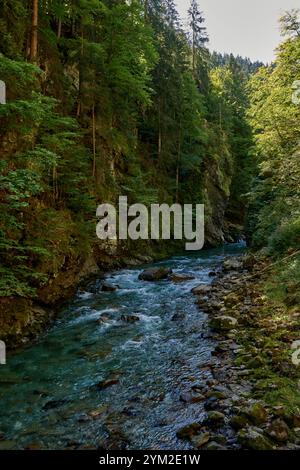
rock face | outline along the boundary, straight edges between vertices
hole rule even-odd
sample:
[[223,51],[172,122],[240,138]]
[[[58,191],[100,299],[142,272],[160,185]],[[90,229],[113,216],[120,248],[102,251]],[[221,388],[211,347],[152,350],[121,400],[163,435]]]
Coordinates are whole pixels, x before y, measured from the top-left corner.
[[216,331],[228,331],[234,329],[238,326],[238,320],[235,318],[228,316],[224,315],[220,315],[215,317],[210,320],[209,324],[210,328],[211,328]]
[[145,270],[139,275],[139,279],[141,280],[153,282],[162,280],[166,279],[172,274],[172,270],[168,268],[160,267],[158,268],[150,268]]

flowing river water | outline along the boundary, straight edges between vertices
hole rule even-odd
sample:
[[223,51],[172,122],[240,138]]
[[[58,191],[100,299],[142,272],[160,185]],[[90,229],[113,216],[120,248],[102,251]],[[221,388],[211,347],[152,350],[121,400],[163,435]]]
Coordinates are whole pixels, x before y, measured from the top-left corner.
[[[85,291],[81,291],[59,314],[54,324],[48,332],[33,344],[8,356],[7,366],[0,366],[0,431],[4,432],[8,447],[24,449],[32,447],[50,449],[83,448],[178,449],[189,449],[189,442],[176,438],[176,431],[181,427],[200,418],[204,413],[201,403],[184,403],[182,396],[210,378],[210,370],[205,366],[215,345],[207,330],[205,314],[197,307],[191,289],[197,285],[210,283],[213,278],[209,276],[210,271],[218,267],[225,256],[235,255],[244,248],[240,245],[229,245],[218,249],[206,250],[192,254],[184,254],[150,265],[155,267],[162,265],[172,268],[174,273],[191,274],[196,279],[177,284],[170,281],[148,282],[137,279],[143,267],[115,271],[105,276],[105,282],[120,287],[115,292],[102,292],[99,288],[104,279],[99,279]],[[96,385],[105,380],[112,380],[117,383],[102,390]],[[134,323],[125,323],[123,315],[135,315],[140,319]]]

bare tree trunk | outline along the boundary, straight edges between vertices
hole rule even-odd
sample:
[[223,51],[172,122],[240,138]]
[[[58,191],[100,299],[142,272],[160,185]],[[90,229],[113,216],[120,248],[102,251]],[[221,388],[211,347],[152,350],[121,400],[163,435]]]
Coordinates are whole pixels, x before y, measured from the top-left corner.
[[96,135],[95,116],[95,105],[93,102],[92,113],[92,131],[93,149],[93,177],[95,177],[96,173]]
[[161,122],[161,110],[160,103],[159,101],[158,118],[158,160],[160,160],[161,155],[162,143],[162,139]]
[[38,44],[38,10],[39,4],[38,0],[32,0],[32,14],[31,31],[30,52],[30,60],[32,61],[36,61],[37,56]]
[[59,39],[61,38],[62,28],[62,20],[60,19],[58,19],[57,35],[58,40]]
[[81,47],[80,54],[79,73],[79,92],[77,108],[77,118],[79,118],[81,113],[81,109],[82,87],[82,63],[84,52],[84,40],[83,29],[81,32]]
[[179,181],[180,171],[181,153],[181,123],[180,121],[179,128],[179,132],[178,151],[177,159],[176,174],[176,203],[180,202],[179,201]]

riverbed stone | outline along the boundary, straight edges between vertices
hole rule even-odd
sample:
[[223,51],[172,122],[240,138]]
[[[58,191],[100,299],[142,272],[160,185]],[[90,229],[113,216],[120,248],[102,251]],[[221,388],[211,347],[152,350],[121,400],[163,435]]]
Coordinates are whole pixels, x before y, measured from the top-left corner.
[[236,318],[224,315],[220,315],[213,318],[209,321],[209,325],[213,330],[218,331],[228,331],[236,328],[238,324],[238,320]]
[[113,292],[117,290],[118,288],[118,286],[107,284],[109,283],[103,283],[101,287],[101,291],[106,292]]
[[191,275],[183,274],[174,273],[170,275],[170,280],[175,283],[180,283],[187,282],[187,281],[195,279],[195,277]]
[[258,425],[266,423],[266,422],[268,418],[268,414],[265,408],[261,403],[257,402],[241,410],[240,414],[245,417],[249,419],[253,424]]
[[221,451],[227,450],[228,449],[224,446],[214,441],[212,441],[208,443],[206,447],[206,450],[211,450],[216,451],[220,450]]
[[210,425],[220,424],[224,422],[225,416],[224,414],[216,410],[212,410],[207,413],[207,418],[205,419],[204,424],[212,424]]
[[121,318],[121,320],[127,323],[135,323],[139,321],[141,319],[138,316],[134,315],[122,315]]
[[289,428],[285,422],[281,419],[276,419],[269,425],[267,429],[267,433],[271,438],[279,443],[284,443],[288,441],[290,432]]
[[191,441],[195,448],[199,449],[200,448],[207,443],[210,439],[210,435],[208,432],[204,432],[192,437]]
[[111,378],[113,379],[109,379],[101,381],[96,385],[98,389],[99,390],[103,390],[119,383],[119,379],[117,378]]
[[193,422],[180,428],[176,433],[177,437],[181,439],[190,439],[201,431],[201,427],[200,423],[196,422]]
[[252,427],[248,427],[239,431],[237,435],[239,441],[242,446],[248,449],[253,450],[273,450],[273,445],[268,438],[264,435],[262,430],[258,428]]
[[191,292],[195,295],[206,295],[210,293],[212,289],[212,287],[211,285],[201,284],[193,288]]
[[158,268],[149,268],[145,270],[141,273],[140,274],[138,278],[141,280],[152,282],[166,279],[172,274],[172,270],[169,268],[160,267]]

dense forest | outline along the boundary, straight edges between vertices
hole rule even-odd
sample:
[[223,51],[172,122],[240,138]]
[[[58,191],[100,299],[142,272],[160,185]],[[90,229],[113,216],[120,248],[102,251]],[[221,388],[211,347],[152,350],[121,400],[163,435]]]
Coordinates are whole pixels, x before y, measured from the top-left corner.
[[[141,381],[156,373],[156,362],[172,360],[168,370],[145,387],[150,390],[146,408],[164,400],[163,382],[174,372],[173,385],[186,366],[184,386],[193,373],[189,394],[175,395],[181,407],[202,402],[206,396],[204,408],[209,413],[202,429],[198,422],[173,433],[169,442],[178,445],[178,439],[189,439],[189,448],[200,448],[211,440],[211,449],[220,449],[227,439],[227,448],[271,449],[286,445],[300,447],[299,371],[291,361],[291,346],[298,340],[300,303],[300,11],[288,11],[280,19],[282,41],[271,64],[208,50],[209,35],[200,1],[189,1],[188,24],[184,27],[173,0],[0,0],[0,342],[12,349],[36,338],[43,333],[65,300],[74,297],[77,289],[94,322],[99,308],[105,317],[97,319],[89,333],[93,341],[87,341],[87,330],[74,320],[62,357],[74,354],[72,367],[49,360],[49,377],[61,370],[66,384],[74,385],[67,373],[74,367],[81,380],[83,375],[80,360],[98,378],[97,391],[126,382],[121,373],[116,377],[115,365],[109,376],[100,376],[107,356],[116,349],[117,334],[107,345],[97,329],[112,324],[110,314],[120,308],[119,287],[101,283],[100,291],[113,296],[113,302],[98,296],[103,274],[118,268],[132,267],[111,277],[124,284],[124,299],[132,286],[149,279],[133,270],[141,264],[183,252],[183,243],[177,241],[133,240],[101,241],[96,236],[96,209],[100,203],[118,204],[119,196],[128,196],[128,204],[205,204],[205,248],[209,249],[203,259],[191,257],[184,260],[192,271],[182,272],[181,260],[172,261],[179,272],[165,269],[165,290],[140,284],[129,299],[126,312],[114,322],[134,328],[150,312],[150,321],[162,314],[167,340],[155,343],[161,354],[157,358],[155,347],[149,350],[144,370],[140,370]],[[104,395],[117,409],[124,400],[128,405],[116,418],[110,415],[104,436],[112,436],[112,441],[101,441],[100,448],[123,448],[131,445],[117,429],[125,415],[134,421],[133,404],[142,407],[132,394],[127,403],[126,385],[119,391],[120,397]],[[68,404],[65,396],[57,398],[57,389],[46,392],[27,389],[42,402],[44,413]],[[217,361],[197,366],[191,361],[191,348],[204,357],[207,339],[219,341],[211,356]],[[248,248],[242,258],[224,260],[226,250],[237,249],[233,242],[247,241]],[[84,444],[73,439],[78,430],[78,419],[73,428],[61,428],[73,449]],[[201,284],[188,289],[198,300],[191,302],[179,284],[200,278]],[[56,349],[61,337],[45,337],[45,362],[51,346]],[[90,410],[81,424],[105,416],[106,411]],[[199,313],[195,306],[208,315],[209,334],[202,323],[199,334]],[[26,351],[33,376],[38,348]],[[38,436],[43,436],[43,421],[32,413],[27,426],[42,424]],[[20,444],[11,444],[11,448],[31,446],[25,432],[20,434]],[[207,435],[219,425],[224,424],[223,439]],[[95,407],[94,385],[82,396]],[[63,447],[53,436],[45,436],[45,446]],[[83,282],[96,282],[85,297],[80,290]],[[139,344],[141,334],[128,338],[132,347]],[[15,384],[9,375],[4,387]],[[221,269],[219,246],[225,263]],[[75,350],[82,340],[84,352]],[[128,352],[121,348],[121,362]],[[179,337],[180,348],[172,349]],[[131,391],[130,372],[127,387]],[[215,403],[222,400],[220,411]],[[149,363],[155,364],[150,374]]]
[[1,0],[0,26],[2,32],[0,74],[7,87],[7,103],[0,107],[1,119],[1,296],[31,298],[38,294],[45,299],[43,287],[56,280],[61,272],[76,269],[94,252],[101,252],[106,257],[95,236],[95,207],[102,202],[115,202],[118,195],[128,195],[129,202],[206,203],[207,243],[214,244],[237,237],[243,224],[245,203],[242,196],[249,190],[250,177],[246,175],[252,165],[250,156],[251,130],[245,114],[248,103],[245,85],[256,66],[240,58],[211,56],[206,46],[208,39],[203,16],[196,1],[191,2],[188,31],[183,30],[173,1],[61,1],[37,2]]

